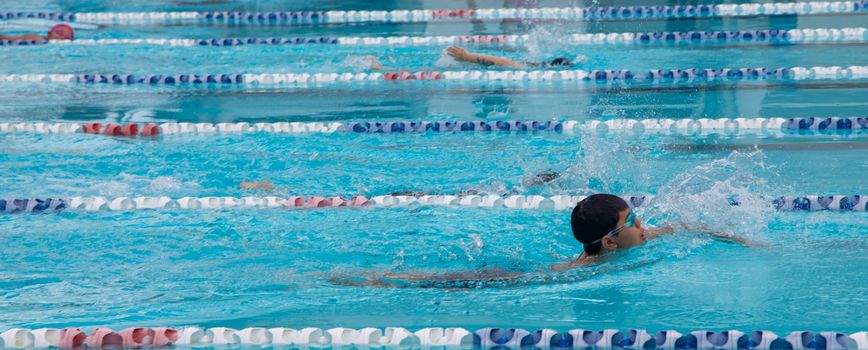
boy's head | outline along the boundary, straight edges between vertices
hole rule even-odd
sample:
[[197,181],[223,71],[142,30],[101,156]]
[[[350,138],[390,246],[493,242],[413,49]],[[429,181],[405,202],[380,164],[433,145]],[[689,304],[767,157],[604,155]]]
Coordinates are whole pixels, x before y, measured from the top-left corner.
[[601,250],[614,250],[620,248],[624,249],[643,244],[645,240],[644,231],[638,218],[633,215],[631,210],[625,201],[619,197],[609,194],[596,194],[586,198],[578,203],[572,212],[571,219],[571,225],[574,237],[582,244],[586,253],[592,255],[599,254]]

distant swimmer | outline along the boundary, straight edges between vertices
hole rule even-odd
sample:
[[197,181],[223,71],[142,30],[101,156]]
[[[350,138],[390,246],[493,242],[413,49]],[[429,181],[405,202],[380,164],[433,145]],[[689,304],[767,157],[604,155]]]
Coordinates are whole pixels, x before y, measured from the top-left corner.
[[[484,54],[474,53],[460,46],[449,46],[446,50],[447,55],[459,62],[477,64],[486,67],[504,67],[521,68],[544,67],[570,67],[574,65],[573,61],[566,57],[560,57],[544,62],[524,62],[514,61],[507,58]],[[376,70],[406,70],[401,69],[385,67],[375,58],[371,57],[371,69]]]
[[34,40],[38,41],[49,40],[72,40],[74,37],[74,31],[72,27],[66,24],[57,24],[49,30],[46,36],[36,34],[6,35],[0,34],[0,40],[17,41]]
[[[520,194],[527,190],[548,184],[558,179],[562,175],[552,170],[546,170],[522,180],[522,185],[511,189],[506,189],[506,187],[499,182],[495,182],[488,186],[475,188],[466,189],[454,194],[460,196],[490,194],[503,196]],[[270,180],[266,179],[258,181],[244,181],[239,184],[239,189],[244,190],[270,192],[276,188]],[[443,194],[436,192],[423,192],[416,190],[402,190],[389,193],[392,196],[404,196],[419,197],[427,195],[432,195]]]
[[[501,196],[518,195],[524,193],[528,190],[549,184],[561,177],[561,173],[549,169],[525,178],[524,178],[521,185],[509,189],[501,183],[496,181],[486,186],[470,188],[451,194],[456,196],[479,195],[497,195]],[[389,193],[389,195],[396,196],[404,196],[419,197],[427,195],[442,195],[447,193],[431,192],[423,192],[416,190],[402,190]]]

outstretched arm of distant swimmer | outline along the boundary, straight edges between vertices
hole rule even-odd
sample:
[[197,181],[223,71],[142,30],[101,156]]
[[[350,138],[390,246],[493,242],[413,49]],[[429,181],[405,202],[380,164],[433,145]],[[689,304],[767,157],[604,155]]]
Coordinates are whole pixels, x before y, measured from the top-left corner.
[[24,40],[37,40],[37,41],[47,39],[43,36],[42,36],[34,34],[12,35],[4,35],[0,34],[0,40],[7,40],[11,41]]
[[366,58],[370,63],[370,68],[373,70],[380,70],[384,71],[391,70],[399,70],[397,69],[384,66],[383,66],[377,58],[373,56],[369,56]]
[[462,47],[458,46],[451,46],[447,48],[447,54],[459,61],[479,64],[485,66],[523,67],[526,66],[525,64],[500,57],[482,54],[473,53]]

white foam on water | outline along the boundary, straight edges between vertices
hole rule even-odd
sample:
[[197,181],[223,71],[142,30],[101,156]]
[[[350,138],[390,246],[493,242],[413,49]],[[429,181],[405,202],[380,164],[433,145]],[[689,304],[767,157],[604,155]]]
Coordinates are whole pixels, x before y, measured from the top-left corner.
[[609,138],[594,131],[582,131],[574,163],[561,172],[561,178],[552,184],[555,189],[552,193],[573,193],[582,194],[605,193],[638,195],[635,188],[647,188],[651,168],[648,162],[654,155],[646,150],[641,149],[629,139],[623,138]]
[[159,176],[152,180],[146,189],[155,193],[163,193],[182,190],[180,189],[198,188],[199,184],[193,181],[183,182],[176,178],[169,176]]
[[349,55],[341,61],[339,65],[342,70],[357,71],[361,72],[366,71],[371,69],[372,61],[377,59],[373,56]]
[[461,62],[459,62],[449,55],[447,53],[445,47],[441,52],[439,56],[434,65],[435,67],[442,68],[452,68],[464,66]]
[[[725,157],[702,164],[675,176],[672,180],[660,187],[648,213],[652,216],[659,216],[667,222],[678,223],[704,231],[710,231],[745,237],[756,238],[760,237],[775,214],[771,201],[775,193],[786,193],[791,191],[778,185],[779,181],[758,174],[778,174],[765,163],[766,156],[761,150],[748,151],[734,151]],[[729,201],[737,201],[739,205],[732,205]]]

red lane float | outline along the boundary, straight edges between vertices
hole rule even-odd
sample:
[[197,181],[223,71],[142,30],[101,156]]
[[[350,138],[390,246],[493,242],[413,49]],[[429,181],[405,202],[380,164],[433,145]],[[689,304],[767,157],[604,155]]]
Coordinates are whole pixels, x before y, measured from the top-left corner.
[[346,199],[338,196],[332,197],[310,196],[312,197],[295,196],[287,198],[283,205],[286,208],[325,208],[348,207],[360,207],[368,205],[372,203],[367,197],[361,196],[355,196],[350,199]]
[[473,17],[476,11],[472,9],[462,9],[460,10],[431,10],[432,18],[460,18]]
[[123,135],[126,136],[136,136],[138,133],[139,128],[138,124],[132,123],[126,123],[121,129]]
[[[134,349],[154,347],[163,347],[176,344],[180,337],[180,332],[171,328],[162,327],[158,328],[132,327],[116,332],[109,328],[95,328],[90,335],[78,328],[71,327],[62,329],[50,328],[42,328],[33,330],[21,329],[14,329],[10,331],[28,332],[33,342],[32,346],[18,347],[19,348],[33,348],[46,349],[50,348],[61,349],[81,349],[85,347],[92,349],[106,348],[119,349]],[[10,332],[6,330],[4,337]]]
[[89,348],[103,348],[112,347],[119,348],[124,345],[124,340],[122,336],[109,328],[96,328],[86,340],[85,343]]
[[79,348],[84,345],[87,338],[87,334],[78,328],[65,328],[60,331],[60,336],[57,345],[58,348],[68,349]]
[[152,345],[156,347],[161,347],[173,344],[178,341],[179,335],[177,330],[171,328],[163,327],[159,327],[157,328],[153,328],[154,333],[154,337]]
[[89,124],[85,124],[82,128],[84,133],[93,134],[99,134],[101,130],[102,126],[100,123],[90,123]]
[[509,37],[505,35],[479,35],[477,36],[464,36],[458,37],[458,41],[462,43],[501,43],[509,41]]
[[120,125],[116,124],[107,124],[104,129],[103,133],[108,136],[123,136],[122,129]]
[[155,124],[145,124],[143,128],[142,129],[142,136],[158,136],[161,134],[159,126]]
[[140,125],[136,123],[129,123],[122,125],[112,123],[108,124],[103,128],[102,124],[98,123],[90,123],[82,125],[82,129],[83,133],[92,134],[102,134],[115,137],[120,136],[132,137],[139,136],[157,136],[161,134],[159,126],[157,124],[149,123],[143,125],[140,130]]
[[119,332],[123,340],[124,347],[129,348],[137,348],[151,346],[155,338],[155,331],[149,328],[131,327],[132,328],[127,328]]
[[383,79],[386,80],[438,80],[444,78],[440,72],[417,72],[413,73],[404,71],[406,72],[391,72],[383,74]]

